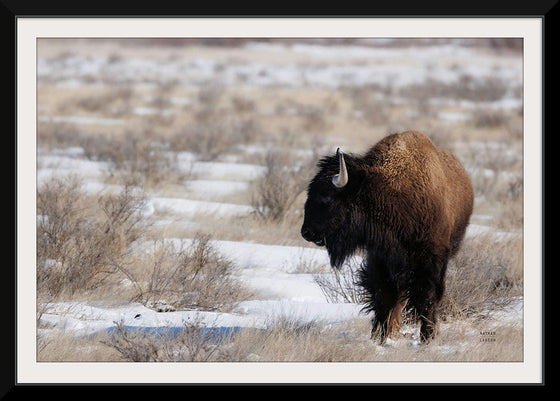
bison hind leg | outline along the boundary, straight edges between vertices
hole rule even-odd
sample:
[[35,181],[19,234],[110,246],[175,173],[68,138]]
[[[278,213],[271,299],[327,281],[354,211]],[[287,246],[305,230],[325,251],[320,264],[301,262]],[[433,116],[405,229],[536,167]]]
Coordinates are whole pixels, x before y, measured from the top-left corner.
[[408,301],[408,299],[402,296],[397,302],[390,312],[387,322],[387,337],[395,340],[398,336],[400,328],[402,317],[402,313]]
[[402,313],[407,303],[408,299],[404,297],[400,297],[392,306],[388,306],[384,308],[377,308],[375,311],[375,316],[372,320],[372,324],[371,339],[377,339],[379,344],[384,344],[388,338],[393,340],[397,339],[400,331],[400,327],[402,319]]
[[428,342],[438,335],[438,316],[439,308],[444,292],[444,273],[439,275],[439,277],[430,276],[429,272],[424,272],[421,279],[417,279],[414,288],[411,292],[410,302],[409,303],[415,315],[420,321],[420,340],[424,343]]
[[385,342],[388,332],[387,321],[393,307],[396,302],[396,287],[389,285],[387,273],[383,266],[379,264],[373,268],[364,263],[359,275],[359,285],[364,289],[364,299],[365,305],[361,311],[368,313],[371,312],[375,313],[372,319],[371,340],[376,339],[378,343],[382,344]]

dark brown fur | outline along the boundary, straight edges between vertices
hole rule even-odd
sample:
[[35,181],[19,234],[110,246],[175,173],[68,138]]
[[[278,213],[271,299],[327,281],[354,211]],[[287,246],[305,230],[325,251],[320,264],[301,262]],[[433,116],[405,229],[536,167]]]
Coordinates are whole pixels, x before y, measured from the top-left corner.
[[407,305],[421,320],[421,340],[426,341],[435,335],[437,324],[437,311],[444,293],[445,274],[449,258],[455,255],[464,236],[473,209],[473,192],[470,180],[462,165],[450,152],[436,148],[428,137],[418,131],[408,131],[383,138],[363,156],[344,155],[350,180],[343,189],[332,185],[331,179],[339,170],[337,156],[327,156],[319,162],[319,171],[309,185],[302,234],[305,239],[326,246],[333,266],[340,267],[347,258],[359,250],[367,251],[361,273],[361,283],[367,294],[366,310],[375,311],[372,333],[379,332],[381,341],[397,333],[402,309]]

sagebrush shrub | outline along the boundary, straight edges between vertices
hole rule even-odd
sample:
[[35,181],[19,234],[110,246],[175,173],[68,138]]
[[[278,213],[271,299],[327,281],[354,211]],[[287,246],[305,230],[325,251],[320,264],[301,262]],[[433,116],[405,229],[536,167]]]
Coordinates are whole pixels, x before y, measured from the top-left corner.
[[284,153],[272,150],[267,153],[265,157],[265,163],[266,169],[264,175],[256,180],[256,188],[251,201],[253,207],[257,214],[269,220],[276,221],[280,221],[284,219],[292,206],[301,193],[306,189],[308,182],[308,177],[306,169],[309,166],[291,163],[288,158]]
[[480,235],[473,238],[466,238],[461,249],[455,258],[450,261],[446,277],[446,288],[441,307],[441,312],[444,317],[464,318],[470,316],[482,315],[490,309],[498,310],[508,305],[518,296],[523,295],[523,257],[522,238],[515,236],[511,237],[497,238],[490,235]]
[[154,242],[153,247],[139,255],[146,269],[150,274],[145,287],[139,295],[138,300],[157,310],[197,309],[204,310],[229,310],[241,301],[249,298],[249,292],[243,288],[234,275],[236,267],[234,263],[216,250],[209,235],[198,234],[190,244],[180,243],[179,245],[162,240]]
[[144,203],[144,193],[129,185],[125,185],[120,193],[103,195],[93,204],[81,190],[81,181],[75,177],[53,178],[39,188],[37,196],[37,277],[38,293],[54,297],[65,293],[72,294],[79,291],[93,290],[104,283],[111,276],[117,273],[126,274],[127,256],[127,247],[141,237],[145,229],[139,212]]

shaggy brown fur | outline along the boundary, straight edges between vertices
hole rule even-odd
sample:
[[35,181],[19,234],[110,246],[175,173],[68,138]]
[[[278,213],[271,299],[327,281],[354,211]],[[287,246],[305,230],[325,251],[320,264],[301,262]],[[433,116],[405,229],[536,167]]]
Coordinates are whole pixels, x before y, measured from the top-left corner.
[[388,136],[380,141],[363,156],[344,155],[349,178],[346,186],[338,188],[332,184],[332,177],[339,173],[339,159],[335,156],[327,156],[319,162],[319,171],[309,185],[302,234],[305,239],[327,248],[333,266],[340,267],[349,256],[359,249],[367,252],[361,273],[361,283],[367,294],[366,310],[375,311],[372,333],[379,332],[381,342],[398,332],[401,313],[406,304],[421,320],[421,337],[424,342],[434,337],[437,325],[437,311],[444,292],[445,274],[449,258],[455,255],[464,236],[473,208],[473,192],[470,180],[462,165],[450,152],[436,148],[428,136],[416,131],[407,131]]

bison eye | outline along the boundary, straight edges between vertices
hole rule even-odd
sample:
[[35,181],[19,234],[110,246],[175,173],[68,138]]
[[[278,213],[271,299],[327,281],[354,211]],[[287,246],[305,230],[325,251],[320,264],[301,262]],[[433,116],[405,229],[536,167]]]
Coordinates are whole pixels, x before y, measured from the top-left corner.
[[333,200],[332,197],[328,196],[321,196],[318,200],[321,205],[325,206],[329,206],[331,205]]

